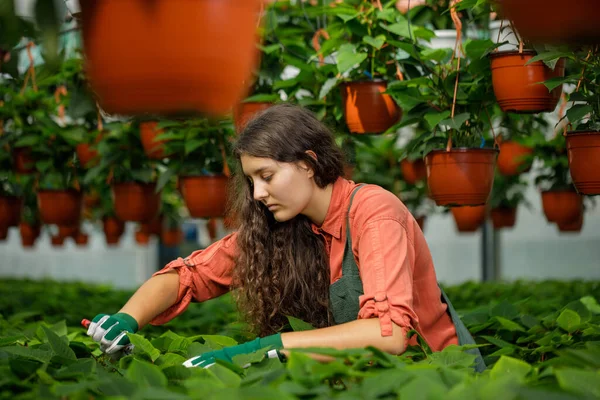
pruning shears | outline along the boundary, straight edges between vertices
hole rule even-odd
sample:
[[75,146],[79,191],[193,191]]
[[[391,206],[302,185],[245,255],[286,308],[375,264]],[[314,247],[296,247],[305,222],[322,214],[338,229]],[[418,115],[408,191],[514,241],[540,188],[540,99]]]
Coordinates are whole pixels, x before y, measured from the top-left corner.
[[[128,355],[132,353],[133,351],[134,345],[130,343],[124,346],[121,351],[125,354],[123,355]],[[84,328],[88,329],[90,324],[91,324],[91,321],[87,319],[83,319],[81,322],[81,324]]]

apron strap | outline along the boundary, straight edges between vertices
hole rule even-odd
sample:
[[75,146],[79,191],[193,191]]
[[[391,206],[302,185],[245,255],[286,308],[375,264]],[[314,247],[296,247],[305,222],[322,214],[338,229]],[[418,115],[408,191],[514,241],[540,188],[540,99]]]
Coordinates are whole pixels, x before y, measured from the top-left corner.
[[351,195],[348,210],[346,217],[346,241],[343,258],[342,267],[342,276],[359,276],[359,270],[356,264],[353,253],[352,248],[352,239],[351,234],[349,217],[354,197],[360,188],[364,186],[364,184],[359,184],[353,191]]

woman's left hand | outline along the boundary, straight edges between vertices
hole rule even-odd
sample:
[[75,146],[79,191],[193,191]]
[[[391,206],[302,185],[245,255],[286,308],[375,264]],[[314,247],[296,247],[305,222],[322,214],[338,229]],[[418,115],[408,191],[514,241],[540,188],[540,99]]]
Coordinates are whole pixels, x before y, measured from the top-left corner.
[[283,345],[281,341],[281,334],[275,334],[277,335],[268,336],[264,338],[258,338],[252,341],[237,345],[223,348],[223,349],[207,352],[189,359],[182,364],[187,367],[198,367],[207,368],[215,364],[217,359],[223,360],[228,362],[233,363],[233,358],[238,355],[250,354],[265,348],[269,348],[275,352],[268,351],[269,358],[270,356],[277,357],[277,350],[282,349]]

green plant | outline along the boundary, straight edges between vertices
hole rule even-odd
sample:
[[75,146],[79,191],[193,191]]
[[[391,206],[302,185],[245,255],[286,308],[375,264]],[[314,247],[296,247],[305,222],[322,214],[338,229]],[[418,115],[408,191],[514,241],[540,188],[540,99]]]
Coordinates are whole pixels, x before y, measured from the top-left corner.
[[492,190],[488,203],[491,208],[516,208],[519,204],[524,204],[529,208],[531,208],[531,204],[526,200],[525,194],[528,184],[524,179],[522,175],[507,177],[500,174],[496,173]]
[[569,168],[565,137],[559,133],[555,135],[552,139],[548,140],[542,133],[531,136],[531,143],[533,143],[533,157],[540,162],[542,168],[540,172],[536,177],[534,183],[542,190],[563,190],[572,188],[572,183]]

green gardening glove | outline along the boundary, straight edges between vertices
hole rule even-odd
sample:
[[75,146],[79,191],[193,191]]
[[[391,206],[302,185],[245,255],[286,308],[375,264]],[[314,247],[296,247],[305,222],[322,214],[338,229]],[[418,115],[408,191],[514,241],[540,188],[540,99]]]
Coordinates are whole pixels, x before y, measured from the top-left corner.
[[279,333],[263,338],[258,338],[249,342],[234,346],[226,347],[222,349],[204,353],[198,356],[189,359],[183,363],[184,366],[189,367],[198,367],[207,368],[215,364],[217,359],[220,359],[232,363],[235,356],[243,354],[251,354],[263,348],[270,347],[273,349],[267,352],[268,358],[278,358],[279,354],[277,350],[282,349],[283,345],[281,339],[281,334]]
[[122,313],[118,313],[113,315],[101,314],[96,315],[88,327],[87,335],[91,336],[93,340],[100,343],[100,348],[104,353],[111,354],[117,352],[130,343],[126,333],[135,333],[138,329],[138,324],[136,320],[128,314]]

